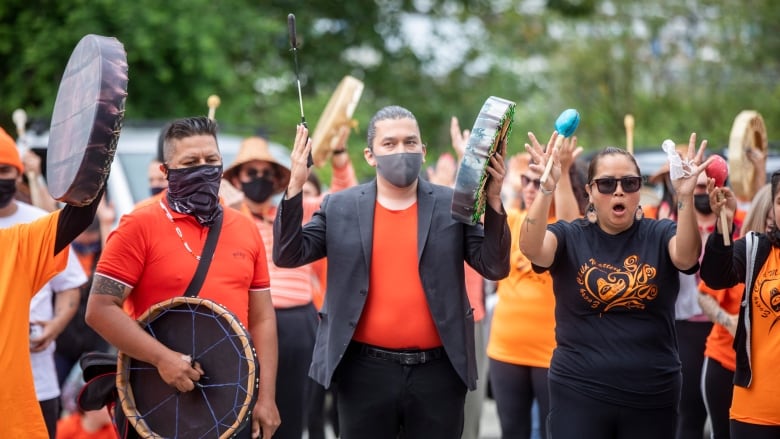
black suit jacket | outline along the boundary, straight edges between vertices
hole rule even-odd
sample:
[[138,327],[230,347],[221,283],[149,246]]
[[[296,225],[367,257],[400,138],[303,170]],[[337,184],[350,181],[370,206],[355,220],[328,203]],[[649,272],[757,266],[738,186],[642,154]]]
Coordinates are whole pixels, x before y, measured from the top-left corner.
[[[309,375],[325,387],[329,387],[335,370],[351,340],[366,301],[372,252],[374,213],[377,189],[375,181],[332,194],[325,198],[310,222],[302,226],[302,194],[283,200],[278,210],[274,228],[273,261],[279,267],[297,267],[328,256],[327,288]],[[484,225],[467,225],[454,220],[451,215],[452,189],[419,180],[417,193],[418,211],[418,246],[419,274],[433,318],[449,360],[468,388],[475,389],[477,375],[475,358],[473,311],[465,293],[464,260],[487,279],[498,280],[509,274],[510,233],[504,212],[499,213],[487,206]]]

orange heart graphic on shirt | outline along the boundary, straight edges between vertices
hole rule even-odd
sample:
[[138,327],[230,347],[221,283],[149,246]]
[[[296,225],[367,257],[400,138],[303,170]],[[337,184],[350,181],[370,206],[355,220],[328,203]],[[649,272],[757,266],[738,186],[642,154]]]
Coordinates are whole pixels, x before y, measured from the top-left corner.
[[617,279],[611,282],[609,282],[602,278],[596,280],[597,288],[597,293],[599,298],[604,302],[609,302],[626,290],[626,281],[623,279]]

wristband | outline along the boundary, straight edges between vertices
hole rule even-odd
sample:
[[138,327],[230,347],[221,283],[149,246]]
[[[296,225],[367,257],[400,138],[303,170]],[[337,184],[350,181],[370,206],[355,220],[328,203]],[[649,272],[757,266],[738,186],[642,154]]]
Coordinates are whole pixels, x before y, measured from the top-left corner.
[[554,193],[555,189],[554,187],[552,190],[548,190],[542,185],[540,185],[539,188],[540,192],[544,195],[550,195]]

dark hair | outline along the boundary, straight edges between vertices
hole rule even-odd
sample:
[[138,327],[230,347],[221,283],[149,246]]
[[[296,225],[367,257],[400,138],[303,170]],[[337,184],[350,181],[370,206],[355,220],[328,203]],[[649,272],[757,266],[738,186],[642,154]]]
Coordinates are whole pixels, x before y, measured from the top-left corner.
[[573,192],[578,205],[578,209],[581,215],[583,215],[587,209],[588,201],[588,195],[585,189],[587,182],[585,181],[586,177],[585,165],[584,161],[577,159],[571,166],[569,170],[569,175]]
[[164,145],[165,135],[171,124],[171,122],[166,122],[164,126],[161,129],[158,135],[157,151],[156,158],[160,163],[164,163]]
[[[774,171],[771,175],[770,179],[771,185],[771,194],[770,209],[774,209],[774,200],[780,190],[780,171]],[[767,233],[767,236],[773,247],[780,247],[780,228],[779,230],[776,223],[777,219],[772,215],[774,220]]]
[[315,173],[314,172],[310,172],[309,176],[307,177],[307,181],[314,185],[316,189],[318,195],[322,194],[321,193],[321,184],[319,179]]
[[204,116],[197,116],[195,117],[183,118],[172,121],[169,126],[165,129],[163,137],[163,154],[164,162],[167,163],[173,155],[173,146],[171,141],[199,135],[210,135],[214,137],[216,142],[217,126],[216,122]]
[[602,157],[609,155],[622,155],[630,159],[636,169],[638,175],[641,175],[639,167],[633,155],[623,149],[609,146],[611,147],[606,147],[596,154],[591,160],[588,168],[587,179],[588,184],[592,182],[595,175],[596,169]]
[[412,112],[402,107],[396,105],[384,107],[377,111],[371,119],[367,131],[368,148],[373,151],[373,144],[376,134],[376,123],[383,120],[394,119],[410,119],[416,121],[416,119]]

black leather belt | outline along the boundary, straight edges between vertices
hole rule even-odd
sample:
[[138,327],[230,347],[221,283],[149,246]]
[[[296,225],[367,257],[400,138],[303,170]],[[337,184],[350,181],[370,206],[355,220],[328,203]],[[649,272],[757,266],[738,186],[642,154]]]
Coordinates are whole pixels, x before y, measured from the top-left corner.
[[403,365],[415,365],[424,364],[434,360],[441,359],[444,355],[444,351],[443,347],[439,347],[427,350],[391,350],[356,342],[352,342],[351,347],[358,353],[365,356],[394,362]]

